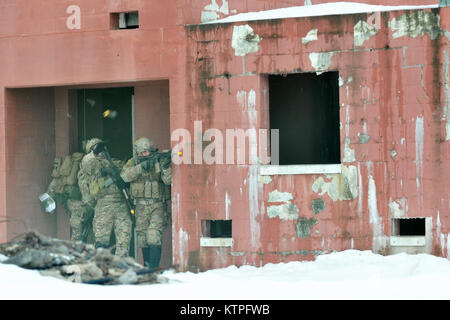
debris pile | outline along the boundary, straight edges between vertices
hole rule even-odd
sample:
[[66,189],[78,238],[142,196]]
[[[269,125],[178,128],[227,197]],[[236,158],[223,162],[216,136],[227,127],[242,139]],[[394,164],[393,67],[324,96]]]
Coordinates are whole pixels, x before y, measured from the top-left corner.
[[9,258],[1,263],[8,264],[13,264],[23,268],[39,270],[42,275],[55,277],[69,281],[91,284],[103,284],[107,285],[122,284],[141,284],[162,283],[168,280],[157,273],[162,269],[148,269],[137,263],[132,257],[121,257],[113,255],[110,250],[101,248],[96,249],[93,245],[80,242],[75,242],[46,237],[34,232],[28,232],[7,243],[0,244],[0,254]]

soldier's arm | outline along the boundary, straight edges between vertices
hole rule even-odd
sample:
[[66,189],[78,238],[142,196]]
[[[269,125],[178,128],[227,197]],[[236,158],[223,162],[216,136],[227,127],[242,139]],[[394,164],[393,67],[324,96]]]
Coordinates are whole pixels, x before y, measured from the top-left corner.
[[55,199],[56,193],[56,189],[55,191],[56,185],[56,180],[57,179],[53,178],[49,185],[47,190],[47,194],[51,196],[54,200]]
[[165,169],[161,169],[161,179],[163,182],[165,184],[170,186],[172,182],[172,171],[170,166],[169,168]]
[[77,176],[78,178],[78,184],[82,197],[82,202],[92,207],[96,206],[95,205],[95,199],[90,195],[89,185],[92,179],[94,178],[93,175],[95,172],[95,159],[89,155],[90,156],[86,155],[82,160],[81,164],[80,169]]
[[135,165],[134,166],[131,158],[125,165],[122,170],[120,175],[125,182],[131,182],[139,178],[143,172],[144,171],[141,164]]

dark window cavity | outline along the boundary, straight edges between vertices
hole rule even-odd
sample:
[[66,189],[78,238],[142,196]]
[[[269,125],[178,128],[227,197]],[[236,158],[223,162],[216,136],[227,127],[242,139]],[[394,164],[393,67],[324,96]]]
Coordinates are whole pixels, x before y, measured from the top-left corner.
[[112,13],[111,16],[111,29],[134,29],[139,28],[139,14],[136,10],[135,12],[130,12]]
[[231,238],[232,236],[232,220],[202,220],[202,237],[219,238]]
[[401,218],[397,219],[393,219],[393,236],[425,236],[425,218]]
[[315,73],[303,73],[283,75],[269,75],[270,129],[279,129],[279,165],[308,164],[340,164],[340,135],[339,112],[339,91],[338,72],[326,72],[319,75]]

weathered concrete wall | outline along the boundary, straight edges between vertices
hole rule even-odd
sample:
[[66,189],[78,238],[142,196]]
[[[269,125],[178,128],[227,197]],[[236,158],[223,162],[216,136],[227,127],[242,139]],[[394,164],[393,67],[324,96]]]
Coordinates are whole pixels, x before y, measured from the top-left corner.
[[6,209],[8,222],[7,233],[7,238],[10,239],[26,230],[39,230],[45,234],[56,236],[56,216],[42,214],[39,203],[39,197],[50,181],[49,171],[50,173],[55,155],[55,93],[53,88],[41,88],[37,89],[7,89],[5,105],[6,113]]
[[[258,165],[206,165],[181,167],[181,186],[188,186],[184,192],[177,192],[175,205],[174,260],[186,269],[200,270],[234,264],[250,264],[259,265],[270,262],[312,258],[320,253],[353,248],[389,254],[389,238],[391,234],[391,218],[400,210],[405,217],[431,217],[432,227],[427,244],[428,252],[443,256],[448,256],[447,246],[449,230],[449,187],[445,177],[449,174],[449,145],[447,133],[448,67],[447,9],[428,10],[247,22],[232,24],[202,25],[187,27],[187,84],[192,91],[187,97],[184,124],[202,120],[202,130],[216,128],[224,131],[228,128],[268,128],[268,92],[266,74],[338,71],[340,76],[341,173],[328,175],[277,175],[263,178]],[[201,219],[232,219],[234,247],[208,248],[199,246],[200,224]]]

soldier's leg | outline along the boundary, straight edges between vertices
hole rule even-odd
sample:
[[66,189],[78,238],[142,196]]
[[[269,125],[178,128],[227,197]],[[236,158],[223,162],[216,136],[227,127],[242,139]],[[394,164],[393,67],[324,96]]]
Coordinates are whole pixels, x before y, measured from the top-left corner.
[[128,256],[129,252],[131,236],[132,228],[132,223],[128,209],[124,202],[119,202],[115,204],[114,213],[114,226],[116,241],[116,256]]
[[71,241],[81,241],[82,239],[82,233],[83,219],[84,211],[85,211],[83,203],[80,201],[74,200],[70,200],[70,198],[67,202],[68,209],[70,210],[70,217],[71,237]]
[[114,206],[109,203],[106,203],[100,200],[96,203],[95,212],[93,222],[93,226],[95,238],[95,247],[102,247],[107,248],[109,245],[110,238],[114,220],[113,211],[114,213]]
[[149,223],[146,234],[148,245],[162,245],[162,235],[164,227],[167,225],[167,217],[163,207],[162,203],[158,203],[151,205]]
[[137,204],[136,207],[136,227],[137,247],[139,248],[143,248],[147,246],[148,245],[147,241],[146,230],[148,229],[149,223],[149,214],[150,214],[149,210],[145,210],[147,206],[141,204]]
[[83,224],[83,237],[82,241],[89,244],[94,244],[95,242],[95,237],[93,229],[93,223],[94,211],[91,207],[87,206],[86,207],[85,215],[87,218]]
[[136,204],[136,237],[137,245],[136,243],[137,248],[141,248],[143,257],[144,265],[147,265],[149,257],[148,253],[146,231],[148,229],[149,221],[149,215],[152,210],[148,210],[148,206],[141,204]]
[[162,235],[163,230],[166,223],[166,215],[162,203],[158,203],[153,205],[152,206],[152,211],[150,217],[150,222],[149,227],[147,230],[147,240],[149,244],[148,248],[149,260],[149,268],[155,268],[159,266],[160,259],[161,255]]

